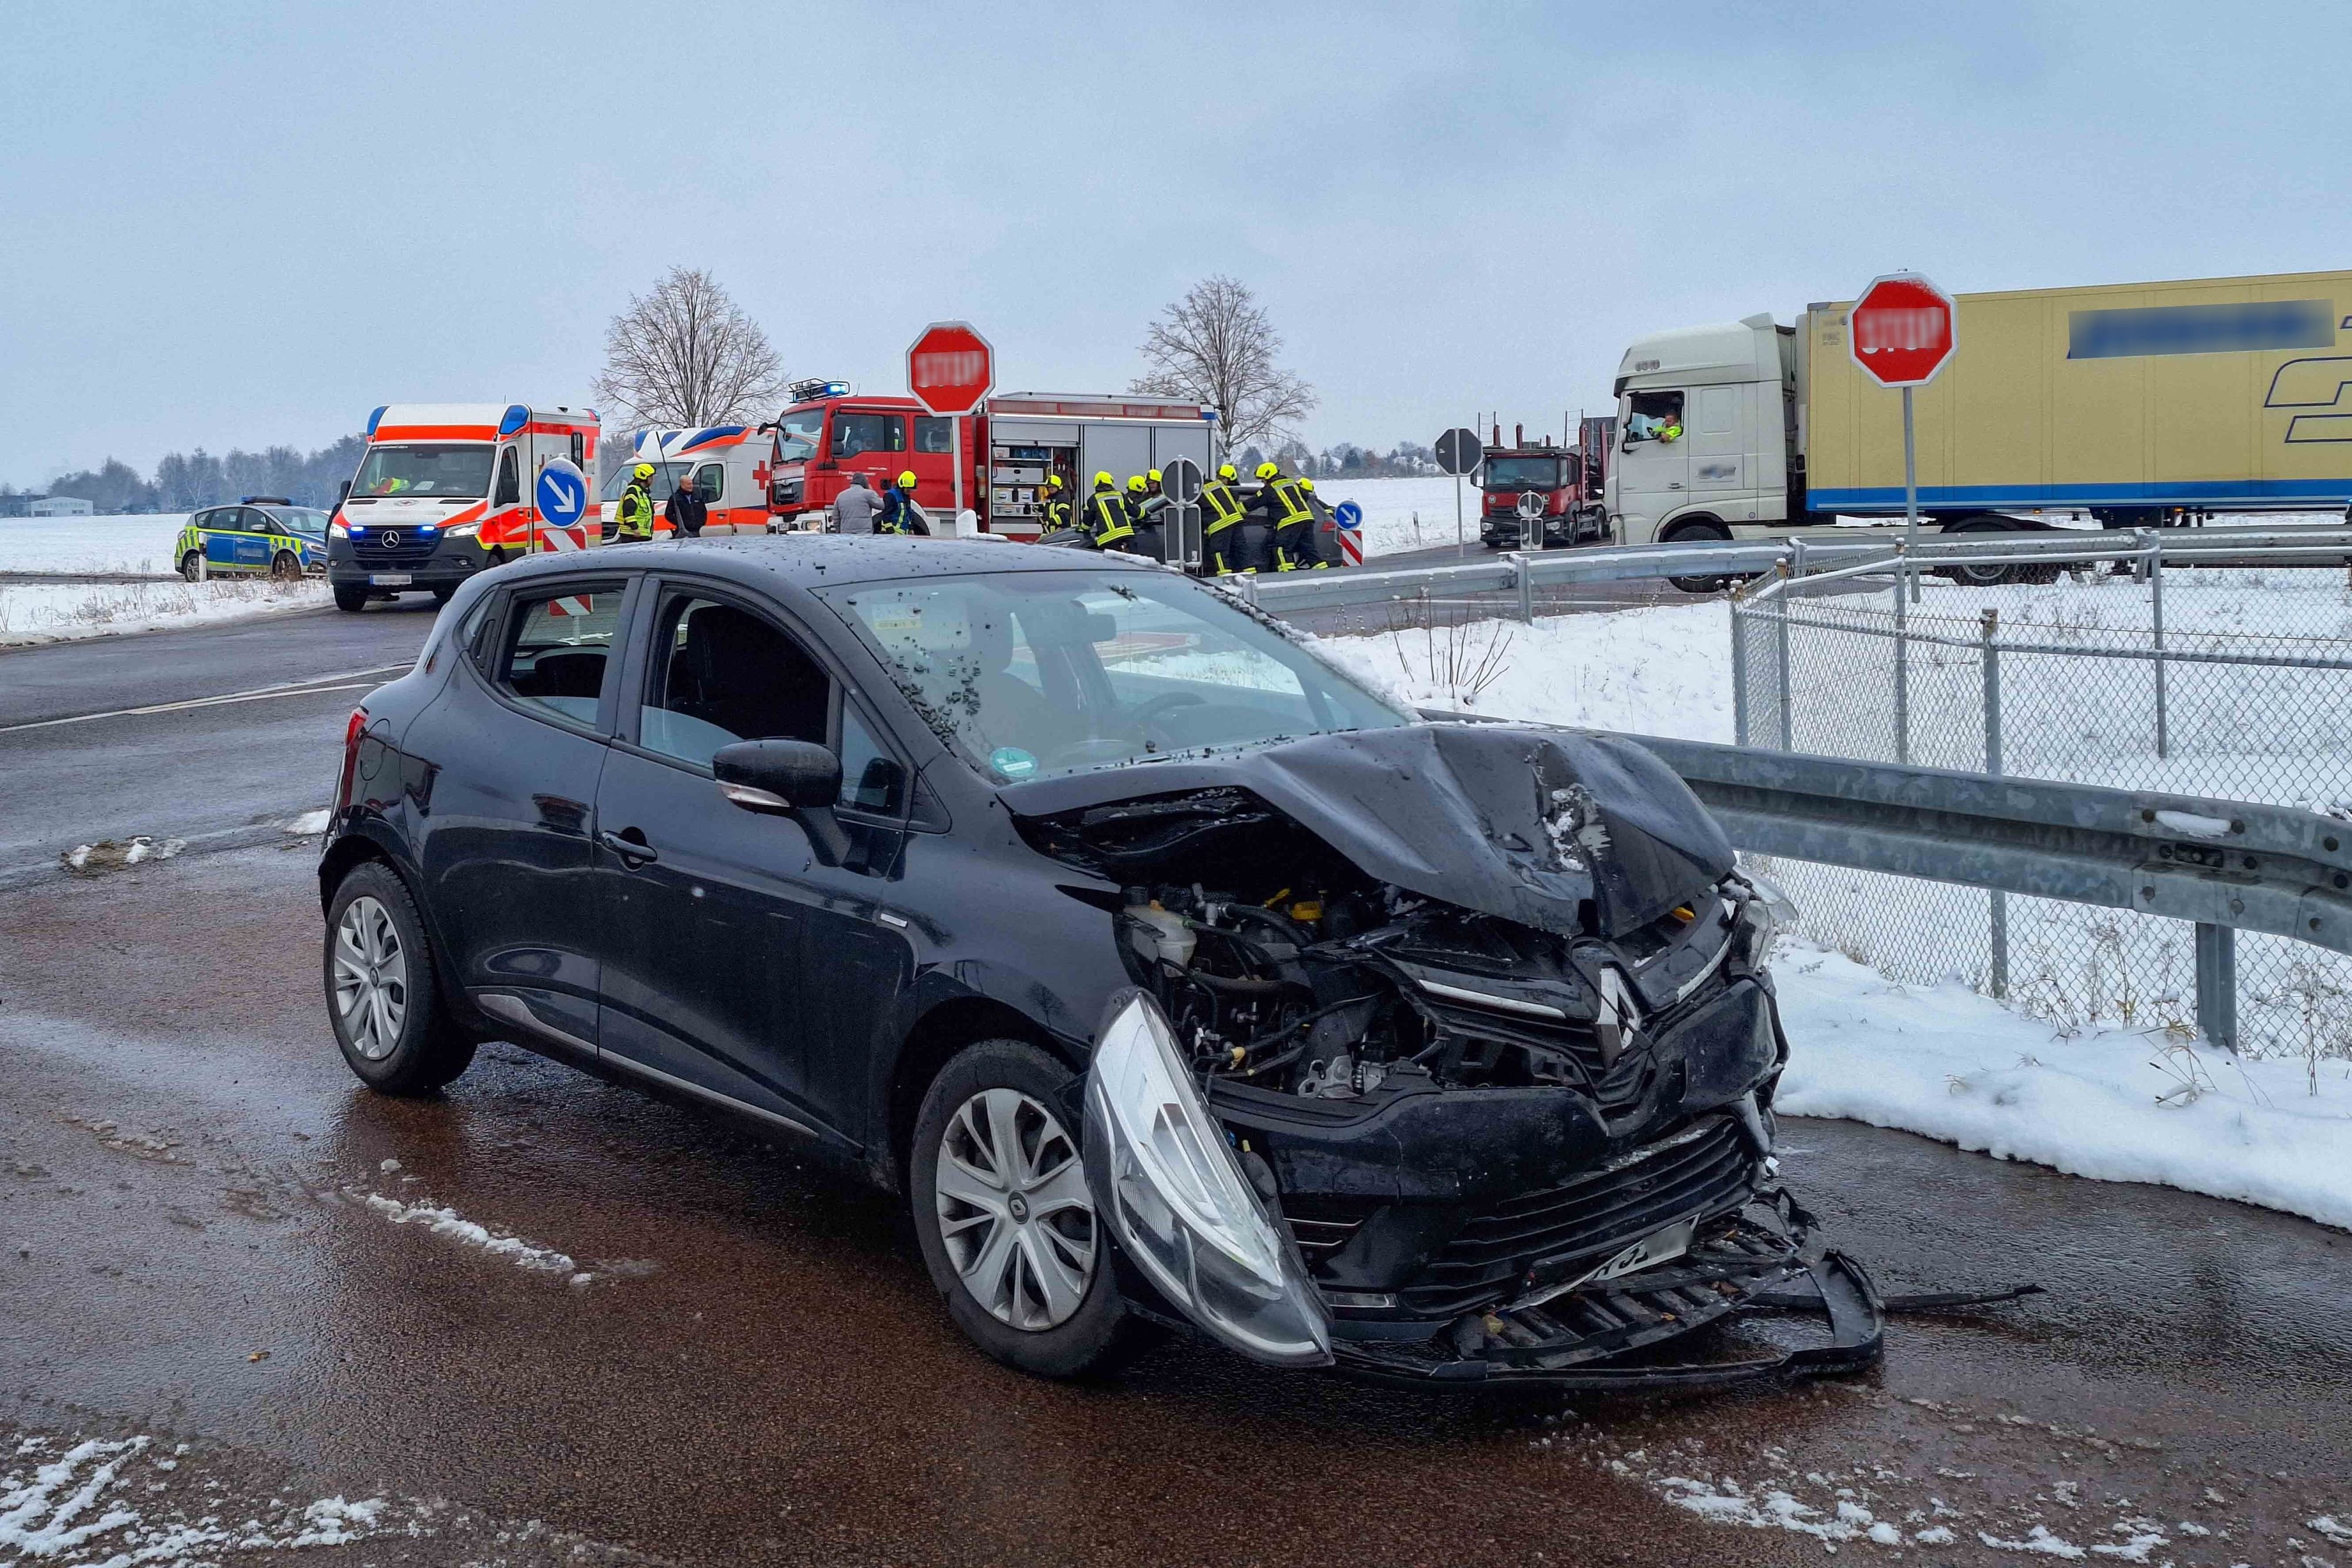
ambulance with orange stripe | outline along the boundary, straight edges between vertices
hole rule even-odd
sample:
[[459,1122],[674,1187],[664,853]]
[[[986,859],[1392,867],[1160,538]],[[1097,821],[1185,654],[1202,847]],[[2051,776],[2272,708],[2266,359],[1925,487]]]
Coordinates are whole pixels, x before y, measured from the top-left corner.
[[425,590],[445,602],[468,576],[505,559],[537,550],[587,548],[599,542],[592,512],[566,530],[551,528],[538,517],[535,485],[546,464],[562,458],[593,475],[600,427],[594,410],[491,403],[409,404],[380,406],[366,423],[366,445],[357,475],[344,487],[328,529],[328,577],[337,606],[346,611],[361,611],[370,600]]
[[760,534],[769,531],[769,460],[773,448],[769,427],[723,423],[713,427],[642,430],[628,437],[615,436],[608,448],[600,500],[604,539],[617,537],[619,499],[634,468],[641,463],[655,467],[649,491],[656,508],[656,537],[667,537],[672,527],[659,510],[681,483],[696,486],[708,508],[704,535]]

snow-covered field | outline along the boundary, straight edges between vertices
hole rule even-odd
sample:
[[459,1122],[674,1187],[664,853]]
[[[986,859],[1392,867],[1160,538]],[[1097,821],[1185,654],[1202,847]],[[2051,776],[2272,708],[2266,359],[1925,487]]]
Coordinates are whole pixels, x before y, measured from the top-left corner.
[[[1367,557],[1455,543],[1455,480],[1448,476],[1316,481],[1317,495],[1333,506],[1353,499],[1364,511],[1362,530]],[[1465,481],[1461,487],[1464,532],[1472,549],[1485,554],[1477,540],[1477,511],[1482,494]]]
[[0,572],[98,573],[167,577],[176,572],[175,541],[188,514],[24,518],[0,518]]
[[173,578],[152,582],[0,584],[0,647],[176,628],[320,608],[330,601],[324,581],[281,582],[264,579],[222,579],[192,585]]
[[[2083,990],[2057,1024],[2009,1009],[1955,983],[1906,987],[1834,950],[1794,945],[1778,966],[1793,1054],[1780,1103],[1791,1113],[1857,1119],[2099,1178],[2154,1182],[2264,1205],[2352,1228],[2352,1061],[2287,1053],[2245,1061],[2203,1044],[2152,1004],[2127,1020]],[[1320,652],[1416,705],[1544,722],[1727,742],[1732,737],[1727,607],[1718,601],[1620,612],[1318,639]],[[1844,932],[1834,906],[1805,926],[1866,953],[1947,940],[1942,890],[1903,883],[1899,907],[1873,906],[1868,931]],[[2033,902],[2057,919],[2084,922],[2101,913]]]

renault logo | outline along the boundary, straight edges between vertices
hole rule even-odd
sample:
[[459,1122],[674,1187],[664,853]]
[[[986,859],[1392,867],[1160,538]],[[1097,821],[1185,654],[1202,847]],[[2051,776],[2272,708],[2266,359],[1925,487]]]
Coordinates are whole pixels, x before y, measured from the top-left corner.
[[387,549],[398,548],[402,542],[400,534],[395,530],[387,532],[381,536],[381,544]]

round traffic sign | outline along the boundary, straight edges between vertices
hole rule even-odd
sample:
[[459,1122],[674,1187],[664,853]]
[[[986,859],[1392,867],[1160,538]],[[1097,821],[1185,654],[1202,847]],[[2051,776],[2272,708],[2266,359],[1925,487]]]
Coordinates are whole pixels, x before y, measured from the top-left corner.
[[1179,506],[1192,506],[1198,502],[1204,485],[1201,467],[1189,457],[1178,456],[1167,460],[1161,469],[1161,493],[1172,503]]
[[1541,492],[1530,490],[1521,493],[1517,499],[1516,511],[1522,519],[1532,520],[1542,516],[1549,507],[1548,497]]
[[535,502],[544,522],[554,528],[568,528],[577,525],[585,509],[588,486],[583,474],[568,458],[551,459],[541,471],[535,486]]
[[1948,362],[1956,347],[1957,308],[1952,298],[1924,277],[1905,272],[1874,278],[1847,313],[1849,354],[1861,370],[1885,387],[1914,387],[1928,383]]
[[930,414],[950,416],[971,413],[982,402],[993,384],[992,348],[968,322],[950,321],[931,323],[908,350],[908,378],[912,395]]
[[1434,443],[1435,455],[1442,472],[1453,476],[1467,475],[1476,468],[1483,456],[1483,446],[1475,434],[1465,427],[1456,427],[1441,434]]
[[1340,502],[1334,509],[1334,518],[1339,528],[1344,530],[1352,530],[1360,528],[1362,520],[1362,511],[1360,506],[1353,500]]

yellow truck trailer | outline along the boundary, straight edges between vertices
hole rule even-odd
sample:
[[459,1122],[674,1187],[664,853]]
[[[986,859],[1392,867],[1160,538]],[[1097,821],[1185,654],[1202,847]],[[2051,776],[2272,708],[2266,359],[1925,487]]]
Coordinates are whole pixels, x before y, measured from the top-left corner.
[[[2048,528],[2047,513],[2085,513],[2107,527],[2173,526],[2221,511],[2341,511],[2352,503],[2352,271],[1959,295],[1955,353],[1936,381],[1915,394],[1921,516],[1946,532]],[[1731,325],[1658,334],[1628,349],[1615,382],[1620,436],[1605,494],[1612,531],[1620,543],[1777,534],[1843,517],[1900,516],[1904,506],[1901,393],[1876,386],[1851,361],[1844,302],[1810,305],[1790,327],[1762,314]]]

